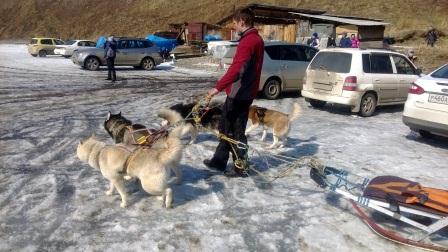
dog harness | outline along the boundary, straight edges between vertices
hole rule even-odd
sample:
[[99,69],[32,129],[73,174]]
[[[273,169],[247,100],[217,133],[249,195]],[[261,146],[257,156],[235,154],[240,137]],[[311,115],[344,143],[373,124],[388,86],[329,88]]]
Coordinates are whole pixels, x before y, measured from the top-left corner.
[[133,129],[132,126],[127,126],[127,128],[132,137],[133,143],[133,144],[138,145],[145,146],[151,148],[154,143],[162,137],[166,136],[168,135],[168,131],[166,129],[162,128],[158,130],[154,129],[149,129],[145,128],[141,129]]

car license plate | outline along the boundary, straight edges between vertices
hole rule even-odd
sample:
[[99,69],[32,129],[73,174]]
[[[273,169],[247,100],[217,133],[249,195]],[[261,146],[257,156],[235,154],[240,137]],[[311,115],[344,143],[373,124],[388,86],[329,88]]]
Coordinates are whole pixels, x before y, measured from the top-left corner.
[[428,102],[431,103],[436,103],[448,105],[448,96],[446,95],[430,94],[429,95]]

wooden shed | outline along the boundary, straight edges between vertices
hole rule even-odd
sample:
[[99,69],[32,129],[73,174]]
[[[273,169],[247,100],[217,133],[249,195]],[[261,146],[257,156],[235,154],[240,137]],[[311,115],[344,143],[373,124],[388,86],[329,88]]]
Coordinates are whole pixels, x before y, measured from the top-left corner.
[[[293,13],[322,14],[326,12],[324,11],[278,6],[274,6],[261,4],[251,4],[240,8],[241,9],[249,9],[253,11],[255,15],[255,26],[259,31],[261,36],[266,40],[279,40],[291,42],[296,42],[298,27],[298,20],[297,15],[291,14]],[[221,33],[224,40],[233,40],[238,37],[235,31],[233,30],[232,19],[234,10],[233,12],[216,23],[223,27]]]
[[[338,38],[344,31],[350,36],[352,33],[360,37],[361,47],[382,47],[383,45],[385,26],[390,24],[382,21],[383,20],[349,16],[321,15],[302,13],[291,13],[297,15],[300,20],[307,20],[309,23],[310,30],[308,34],[299,34],[298,41],[301,42],[302,38],[310,35],[311,32],[318,32],[320,37],[327,37]],[[319,31],[315,27],[325,27],[326,29]]]
[[202,41],[206,35],[213,34],[221,34],[221,27],[216,25],[202,22],[184,22],[186,23],[169,24],[169,30],[172,32],[176,32],[181,34],[183,40],[187,42],[196,41]]

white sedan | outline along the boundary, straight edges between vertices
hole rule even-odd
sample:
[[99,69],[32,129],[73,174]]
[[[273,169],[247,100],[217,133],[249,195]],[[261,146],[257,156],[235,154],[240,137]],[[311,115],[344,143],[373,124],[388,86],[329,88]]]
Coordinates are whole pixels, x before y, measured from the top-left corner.
[[408,98],[405,104],[403,115],[403,122],[413,130],[419,132],[422,137],[427,138],[433,137],[434,134],[439,135],[448,136],[448,63],[429,74],[416,80],[409,90]]
[[65,57],[71,57],[75,49],[76,50],[82,48],[90,47],[94,47],[96,46],[96,42],[91,41],[87,40],[68,40],[70,41],[66,41],[64,45],[59,45],[55,47],[54,53],[57,55],[61,55]]

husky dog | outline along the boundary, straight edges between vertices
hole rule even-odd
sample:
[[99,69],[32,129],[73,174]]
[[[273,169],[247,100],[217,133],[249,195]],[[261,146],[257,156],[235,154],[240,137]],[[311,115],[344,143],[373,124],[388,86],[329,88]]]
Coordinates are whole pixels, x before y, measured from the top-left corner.
[[[170,107],[169,109],[162,109],[158,114],[158,116],[165,120],[161,125],[172,125],[181,121],[185,119],[185,121],[182,132],[182,135],[189,133],[191,134],[191,139],[189,144],[193,144],[195,141],[199,130],[192,116],[192,110],[196,103],[190,103],[186,104],[180,103]],[[222,104],[217,102],[209,105],[209,109],[205,110],[201,117],[201,125],[205,128],[217,134],[219,130],[218,129],[219,123],[221,118],[222,110],[221,108]]]
[[80,141],[77,148],[77,155],[80,160],[87,163],[92,167],[100,170],[104,177],[110,181],[110,187],[106,194],[111,195],[116,188],[121,197],[121,207],[127,207],[127,195],[124,184],[124,179],[137,178],[141,181],[142,188],[150,194],[159,196],[164,202],[166,208],[170,208],[172,204],[172,200],[173,196],[171,188],[168,187],[168,180],[170,176],[170,171],[169,167],[177,167],[181,159],[183,147],[178,137],[171,134],[163,138],[158,140],[152,148],[137,146],[113,145],[109,145],[94,138],[93,136],[84,141]]
[[140,133],[149,134],[149,132],[144,125],[138,124],[134,124],[129,120],[122,116],[120,111],[118,114],[113,114],[109,111],[106,119],[104,123],[104,128],[116,143],[132,144],[136,144],[133,138],[131,131],[136,131],[141,130],[143,131]]
[[[248,117],[251,123],[251,127],[247,128],[245,133],[247,134],[256,128],[261,125],[263,126],[263,133],[260,141],[264,141],[267,133],[267,128],[273,128],[273,143],[267,148],[274,148],[278,147],[279,140],[284,141],[290,129],[290,124],[299,117],[301,113],[301,109],[298,103],[294,103],[292,111],[289,115],[281,112],[260,107],[254,105],[250,106],[249,113]],[[280,146],[283,146],[283,142]]]

